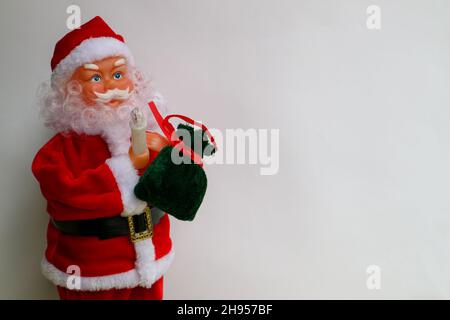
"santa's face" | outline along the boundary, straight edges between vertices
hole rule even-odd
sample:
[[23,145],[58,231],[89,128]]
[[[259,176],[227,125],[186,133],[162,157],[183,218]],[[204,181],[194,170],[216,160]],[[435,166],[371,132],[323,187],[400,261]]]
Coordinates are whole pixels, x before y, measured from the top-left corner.
[[[47,126],[51,127],[58,132],[73,131],[80,134],[84,133],[89,135],[104,134],[112,132],[126,136],[130,130],[129,123],[131,110],[138,107],[146,116],[149,122],[153,124],[147,102],[154,99],[154,95],[150,81],[122,56],[114,56],[84,64],[75,70],[67,81],[62,80],[53,82],[45,80],[38,93],[38,103],[41,109],[41,113]],[[126,135],[120,132],[127,131]]]
[[120,56],[116,56],[85,64],[75,70],[71,78],[79,83],[82,89],[81,96],[87,105],[103,104],[115,108],[128,100],[134,88],[133,82],[130,78],[128,73],[126,59]]

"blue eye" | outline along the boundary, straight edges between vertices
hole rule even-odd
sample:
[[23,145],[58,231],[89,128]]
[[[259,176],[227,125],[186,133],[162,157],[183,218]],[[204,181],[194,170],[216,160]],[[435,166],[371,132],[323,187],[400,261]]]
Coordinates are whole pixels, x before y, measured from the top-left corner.
[[94,75],[91,79],[92,82],[100,82],[101,78],[99,75]]
[[114,78],[114,79],[118,80],[122,78],[123,77],[121,72],[116,72],[116,74],[115,72],[113,76]]

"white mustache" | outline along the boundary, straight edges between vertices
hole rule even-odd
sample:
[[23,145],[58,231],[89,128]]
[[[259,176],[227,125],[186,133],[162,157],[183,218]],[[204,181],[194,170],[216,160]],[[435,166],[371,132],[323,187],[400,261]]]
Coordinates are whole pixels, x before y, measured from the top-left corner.
[[130,96],[131,94],[128,88],[122,90],[115,88],[117,89],[109,90],[104,93],[94,92],[94,93],[98,98],[94,100],[99,103],[107,103],[111,101],[112,100],[127,100]]

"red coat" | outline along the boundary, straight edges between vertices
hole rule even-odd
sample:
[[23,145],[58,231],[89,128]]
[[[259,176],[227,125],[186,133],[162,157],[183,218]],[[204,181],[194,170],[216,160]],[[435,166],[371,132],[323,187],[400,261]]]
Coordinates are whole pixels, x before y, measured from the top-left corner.
[[[79,135],[74,132],[67,135],[57,134],[38,151],[32,163],[32,171],[39,183],[43,195],[47,200],[47,213],[56,220],[96,219],[101,217],[126,216],[142,213],[146,203],[134,197],[133,189],[138,180],[138,175],[126,153],[111,154],[110,150],[115,150],[100,136]],[[165,273],[173,258],[169,218],[166,213],[155,226],[153,238],[133,244],[128,237],[119,237],[103,240],[93,237],[87,237],[64,235],[49,222],[47,233],[47,247],[42,263],[43,274],[57,286],[67,287],[68,277],[72,272],[68,266],[79,266],[81,273],[81,288],[74,288],[81,290],[105,290],[115,288],[129,288],[138,286],[149,287]],[[122,147],[121,151],[128,150],[129,144]],[[157,154],[151,154],[152,160]]]

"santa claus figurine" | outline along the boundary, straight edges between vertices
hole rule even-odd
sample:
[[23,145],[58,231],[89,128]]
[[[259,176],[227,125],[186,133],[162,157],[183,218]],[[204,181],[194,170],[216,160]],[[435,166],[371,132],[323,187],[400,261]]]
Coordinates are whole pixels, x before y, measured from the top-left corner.
[[133,57],[122,36],[116,33],[98,16],[76,29],[71,31],[56,43],[51,63],[52,74],[48,86],[40,92],[41,112],[47,126],[55,130],[56,134],[37,152],[32,164],[32,171],[39,183],[43,195],[47,201],[47,211],[50,217],[47,232],[47,246],[42,263],[43,274],[55,285],[61,299],[163,299],[163,277],[174,257],[169,231],[169,215],[136,196],[134,190],[143,172],[150,167],[162,149],[169,145],[169,141],[162,135],[148,131],[146,136],[147,148],[140,154],[135,154],[131,145],[130,112],[137,109],[148,121],[147,129],[156,128],[154,118],[148,106],[148,101],[154,101],[161,108],[161,98],[152,91],[148,83],[136,69]]

